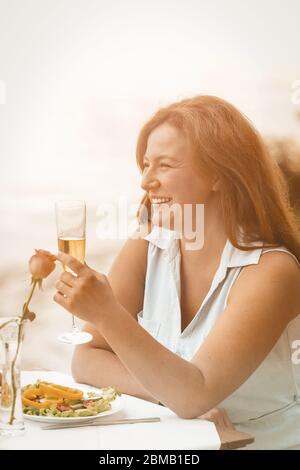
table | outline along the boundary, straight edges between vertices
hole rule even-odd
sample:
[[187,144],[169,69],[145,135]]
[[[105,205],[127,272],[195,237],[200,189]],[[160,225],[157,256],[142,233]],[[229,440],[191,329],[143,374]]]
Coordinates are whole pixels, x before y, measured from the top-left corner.
[[[254,438],[248,434],[227,428],[217,427],[212,423],[204,420],[185,420],[178,417],[168,408],[128,395],[123,395],[123,408],[115,414],[102,418],[103,421],[114,418],[153,417],[161,417],[160,423],[110,425],[95,427],[84,427],[54,430],[41,430],[41,423],[26,420],[26,435],[14,438],[0,438],[0,449],[34,449],[51,450],[55,449],[64,450],[70,449],[91,450],[131,450],[135,449],[154,450],[162,449],[185,450],[220,449],[234,449],[243,447],[253,442]],[[96,389],[85,385],[76,384],[70,376],[52,371],[27,371],[22,373],[22,385],[33,383],[39,379],[75,387],[78,386],[88,391]]]

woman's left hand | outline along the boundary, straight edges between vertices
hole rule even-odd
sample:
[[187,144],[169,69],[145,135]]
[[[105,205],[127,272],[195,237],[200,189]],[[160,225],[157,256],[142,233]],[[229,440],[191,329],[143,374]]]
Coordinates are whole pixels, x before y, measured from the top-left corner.
[[93,324],[97,322],[103,312],[107,311],[108,307],[118,303],[116,299],[106,276],[93,270],[73,257],[64,253],[59,253],[56,258],[62,262],[64,266],[70,268],[75,275],[69,272],[65,271],[61,274],[59,279],[56,284],[57,291],[54,297],[54,301],[76,316]]
[[207,420],[212,422],[216,425],[218,425],[224,428],[226,428],[235,429],[228,415],[224,409],[222,408],[213,408],[206,413],[198,417],[201,419]]

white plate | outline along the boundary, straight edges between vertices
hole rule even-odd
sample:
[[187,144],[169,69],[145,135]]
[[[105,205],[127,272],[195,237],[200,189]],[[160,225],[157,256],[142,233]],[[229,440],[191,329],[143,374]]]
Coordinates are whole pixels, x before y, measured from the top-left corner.
[[52,424],[57,423],[68,423],[83,422],[101,418],[102,417],[114,414],[120,411],[123,407],[123,401],[122,396],[117,396],[117,398],[111,402],[112,409],[105,411],[93,416],[71,417],[42,416],[30,415],[24,413],[23,415],[26,419],[34,421]]

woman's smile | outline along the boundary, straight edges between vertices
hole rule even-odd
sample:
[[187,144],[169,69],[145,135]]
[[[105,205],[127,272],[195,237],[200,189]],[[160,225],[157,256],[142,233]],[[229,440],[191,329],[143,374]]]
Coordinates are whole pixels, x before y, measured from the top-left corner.
[[151,196],[150,197],[151,203],[154,204],[159,204],[168,203],[173,199],[168,197]]

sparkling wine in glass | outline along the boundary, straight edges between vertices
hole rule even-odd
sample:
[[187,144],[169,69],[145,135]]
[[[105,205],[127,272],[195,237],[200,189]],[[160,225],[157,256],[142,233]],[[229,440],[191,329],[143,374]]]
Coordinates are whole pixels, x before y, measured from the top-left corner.
[[[83,263],[85,258],[86,234],[86,206],[85,201],[80,201],[70,200],[68,201],[57,201],[55,205],[56,225],[57,229],[58,245],[58,250],[74,257]],[[82,344],[91,341],[92,337],[89,333],[80,331],[76,325],[74,316],[72,316],[72,331],[61,334],[58,338],[58,341],[70,344]],[[65,270],[76,276],[67,266],[63,266]]]

